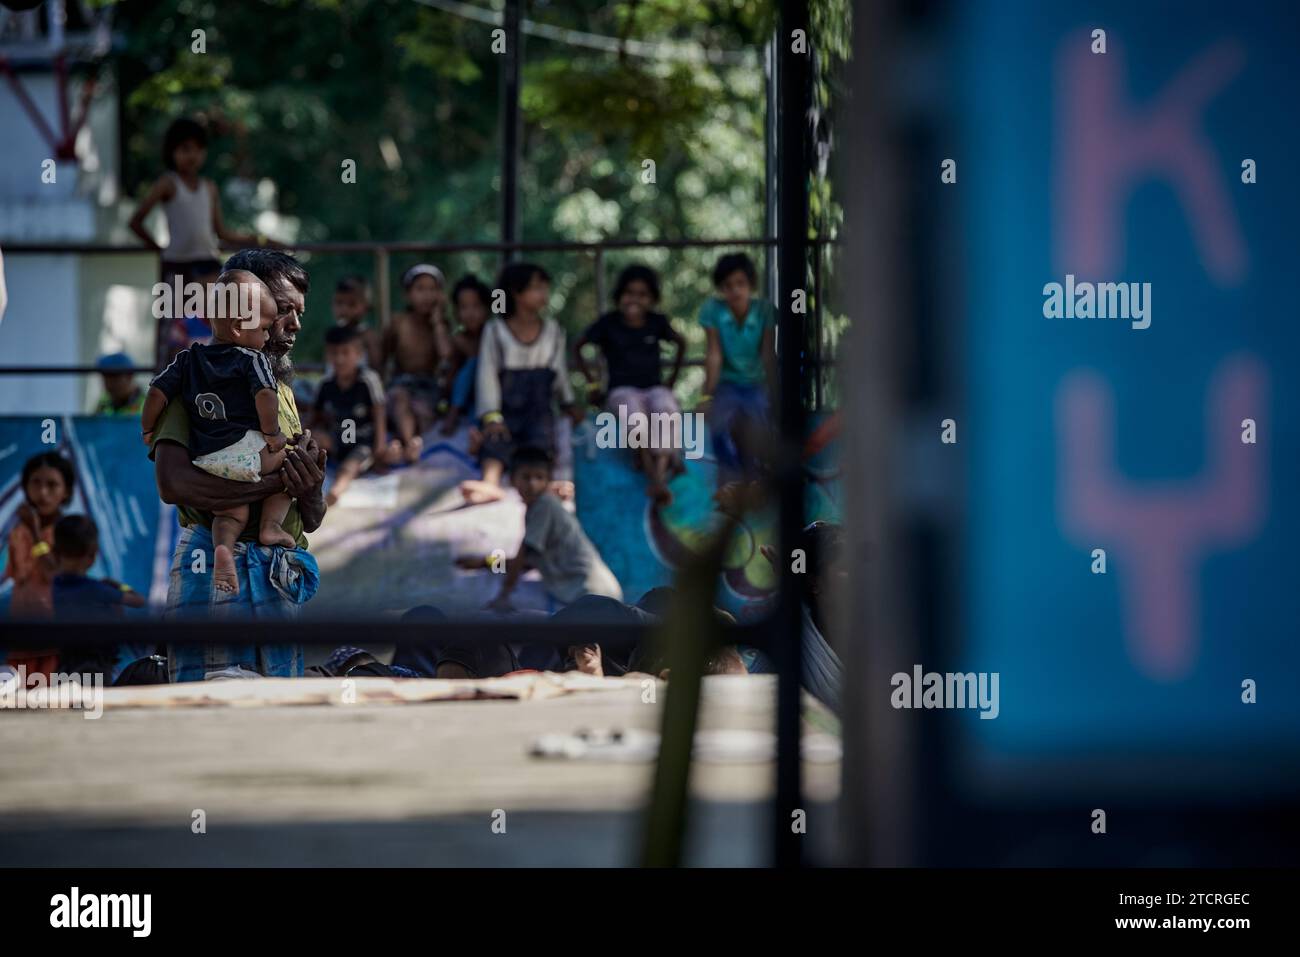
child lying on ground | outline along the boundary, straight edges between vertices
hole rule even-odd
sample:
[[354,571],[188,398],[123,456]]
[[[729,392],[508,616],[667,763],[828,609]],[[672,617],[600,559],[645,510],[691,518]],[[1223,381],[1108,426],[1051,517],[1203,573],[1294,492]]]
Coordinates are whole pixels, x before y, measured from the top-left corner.
[[[211,318],[215,337],[212,345],[197,344],[177,354],[171,364],[152,381],[142,414],[143,440],[150,446],[154,427],[168,403],[181,395],[191,422],[191,451],[197,454],[192,464],[216,476],[237,481],[255,482],[281,468],[286,455],[286,440],[279,428],[276,384],[268,360],[262,352],[278,311],[271,291],[251,272],[236,270],[223,274],[217,282],[239,286],[241,308],[217,310],[237,315]],[[249,518],[248,504],[214,511],[211,530],[214,546],[213,586],[219,591],[238,593],[238,583],[233,547]],[[264,499],[258,538],[260,544],[295,548],[295,540],[281,527],[292,500],[282,492]],[[247,315],[238,315],[249,298],[252,306]]]
[[518,554],[507,561],[506,571],[500,592],[486,607],[503,612],[513,610],[509,597],[523,572],[530,567],[541,571],[544,586],[548,594],[560,604],[570,604],[585,595],[603,595],[622,601],[621,586],[583,530],[577,519],[550,491],[552,462],[550,453],[541,448],[525,446],[516,452],[511,465],[511,480],[527,507],[524,536]]
[[376,372],[362,364],[362,334],[354,325],[337,325],[326,332],[325,357],[332,371],[321,383],[316,400],[311,428],[319,443],[339,465],[326,502],[328,506],[334,506],[356,477],[373,467],[381,468],[401,462],[401,448],[398,442],[389,440],[386,431],[384,390]]
[[[586,660],[578,659],[579,670],[595,675],[611,674],[632,677],[656,677],[667,681],[671,673],[659,649],[651,643],[634,647],[629,654],[608,656],[601,647],[586,648]],[[716,650],[704,663],[703,675],[749,674],[739,646],[727,645]],[[659,586],[648,591],[633,607],[655,621],[662,621],[670,615],[672,605],[675,600],[675,590],[669,586]],[[722,627],[736,625],[735,618],[721,608],[714,607],[713,614]]]

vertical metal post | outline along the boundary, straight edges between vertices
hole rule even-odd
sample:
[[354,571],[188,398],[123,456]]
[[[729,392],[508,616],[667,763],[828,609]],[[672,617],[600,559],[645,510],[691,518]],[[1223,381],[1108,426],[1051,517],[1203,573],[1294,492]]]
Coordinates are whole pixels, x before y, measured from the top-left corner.
[[890,677],[905,663],[925,662],[910,604],[915,583],[907,571],[912,562],[890,560],[914,551],[907,531],[914,522],[897,491],[901,455],[898,425],[906,419],[904,354],[911,313],[904,289],[909,260],[908,184],[912,175],[900,156],[897,108],[897,74],[891,51],[906,48],[913,37],[901,25],[909,19],[905,1],[857,4],[853,12],[853,56],[845,66],[845,85],[855,93],[854,108],[846,113],[842,156],[861,157],[873,175],[843,179],[844,216],[854,227],[845,234],[843,261],[854,265],[837,276],[846,302],[855,303],[853,321],[836,347],[837,361],[854,374],[839,376],[839,407],[845,440],[840,451],[845,487],[855,491],[844,499],[844,554],[858,559],[847,562],[848,584],[833,597],[837,619],[853,625],[841,631],[846,688],[841,711],[844,750],[836,863],[860,866],[914,866],[921,859],[917,809],[919,756],[917,722],[889,704]]
[[820,236],[813,243],[813,286],[814,298],[812,359],[813,363],[812,392],[812,410],[820,412],[822,407],[824,383],[823,346],[823,257],[827,248]]
[[390,263],[387,247],[376,247],[374,254],[374,264],[375,288],[377,300],[377,323],[381,331],[388,323],[392,314],[391,306]]
[[[765,100],[766,110],[764,126],[765,139],[764,150],[764,238],[776,236],[778,231],[777,213],[779,172],[777,149],[778,123],[778,44],[779,30],[769,40],[765,50]],[[774,247],[765,245],[763,250],[767,297],[774,302],[778,291],[778,273]]]
[[778,676],[777,725],[778,745],[775,813],[773,819],[774,863],[779,867],[798,867],[802,858],[801,836],[792,829],[793,812],[802,807],[800,754],[802,662],[802,614],[799,581],[788,558],[797,543],[804,519],[804,487],[800,453],[807,430],[803,393],[806,346],[804,314],[794,312],[792,294],[797,288],[806,291],[808,236],[808,157],[807,106],[810,89],[810,53],[793,53],[791,38],[796,29],[809,36],[808,0],[783,0],[776,46],[779,77],[779,136],[777,143],[779,170],[778,266],[779,290],[777,305],[779,319],[780,433],[777,473],[779,484],[781,563],[780,595],[772,626],[778,630],[771,646]]
[[[520,113],[519,106],[522,60],[522,0],[506,0],[504,11],[504,24],[506,48],[501,65],[501,105],[500,109],[502,161],[501,170],[501,241],[506,244],[520,241],[518,198]],[[517,255],[517,249],[507,249],[504,254],[504,262],[511,262]]]

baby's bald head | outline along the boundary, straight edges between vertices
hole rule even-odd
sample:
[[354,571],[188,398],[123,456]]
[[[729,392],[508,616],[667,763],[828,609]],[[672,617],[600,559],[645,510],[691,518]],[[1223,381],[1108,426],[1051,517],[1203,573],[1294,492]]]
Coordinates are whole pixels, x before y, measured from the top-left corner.
[[250,271],[235,268],[224,272],[217,278],[215,292],[216,308],[210,320],[217,338],[224,341],[250,345],[249,337],[261,339],[254,347],[260,350],[265,341],[264,337],[250,335],[260,328],[268,328],[274,324],[277,309],[273,295],[263,281]]

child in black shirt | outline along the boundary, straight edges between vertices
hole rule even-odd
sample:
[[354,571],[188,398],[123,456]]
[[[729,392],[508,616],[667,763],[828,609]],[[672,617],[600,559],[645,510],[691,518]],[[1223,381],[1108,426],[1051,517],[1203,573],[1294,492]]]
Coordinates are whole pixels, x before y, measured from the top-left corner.
[[[681,413],[672,390],[681,368],[685,345],[683,337],[673,330],[667,316],[653,310],[661,298],[658,275],[649,267],[634,264],[625,268],[619,276],[614,293],[615,310],[603,315],[582,334],[575,345],[578,368],[593,387],[598,379],[584,359],[581,350],[586,343],[598,346],[605,357],[609,377],[605,407],[616,415],[622,406],[629,416],[638,412],[645,415]],[[666,483],[669,473],[682,469],[680,449],[642,447],[636,449],[637,463],[648,478],[646,493],[658,504],[666,506],[673,501]],[[671,342],[675,349],[674,365],[667,383],[662,380],[660,342]]]
[[332,371],[321,383],[316,400],[312,427],[321,445],[340,464],[326,501],[332,507],[356,477],[376,465],[384,466],[397,464],[402,458],[402,444],[386,436],[385,397],[381,381],[375,371],[362,363],[362,334],[355,326],[339,325],[328,330],[325,336],[326,359]]
[[[211,320],[215,336],[211,345],[196,344],[178,354],[169,366],[152,381],[141,416],[145,443],[150,444],[154,428],[167,403],[181,395],[190,421],[190,446],[194,465],[218,477],[253,483],[281,468],[286,454],[286,439],[279,428],[277,385],[266,357],[262,352],[276,318],[276,306],[272,294],[253,273],[237,269],[218,277],[218,288],[239,289],[239,308],[218,308]],[[238,592],[233,546],[250,518],[248,504],[214,510],[211,530],[214,546],[213,585],[220,591]],[[259,543],[294,548],[297,542],[281,527],[292,500],[287,494],[277,493],[264,500],[258,538]]]

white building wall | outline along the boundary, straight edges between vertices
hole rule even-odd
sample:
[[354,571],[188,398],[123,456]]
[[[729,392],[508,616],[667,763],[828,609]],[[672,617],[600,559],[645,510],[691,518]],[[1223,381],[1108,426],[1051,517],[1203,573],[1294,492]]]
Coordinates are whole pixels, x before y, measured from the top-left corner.
[[[77,142],[78,163],[56,164],[54,183],[42,182],[43,161],[54,158],[52,151],[8,85],[0,86],[0,249],[6,249],[4,264],[9,303],[0,325],[0,365],[80,365],[92,363],[106,342],[116,342],[140,361],[149,363],[152,348],[142,345],[135,329],[148,314],[132,315],[138,297],[112,291],[125,282],[151,284],[157,268],[153,257],[142,251],[141,256],[92,257],[75,254],[23,254],[7,249],[13,243],[98,243],[108,241],[106,225],[118,218],[113,207],[119,200],[116,102],[112,82],[101,82],[89,119]],[[93,376],[0,377],[0,414],[79,413],[99,387]],[[47,71],[20,72],[21,82],[51,128],[57,131],[59,112],[55,76]],[[70,100],[75,112],[80,83],[72,80]],[[105,337],[106,323],[117,332]]]

